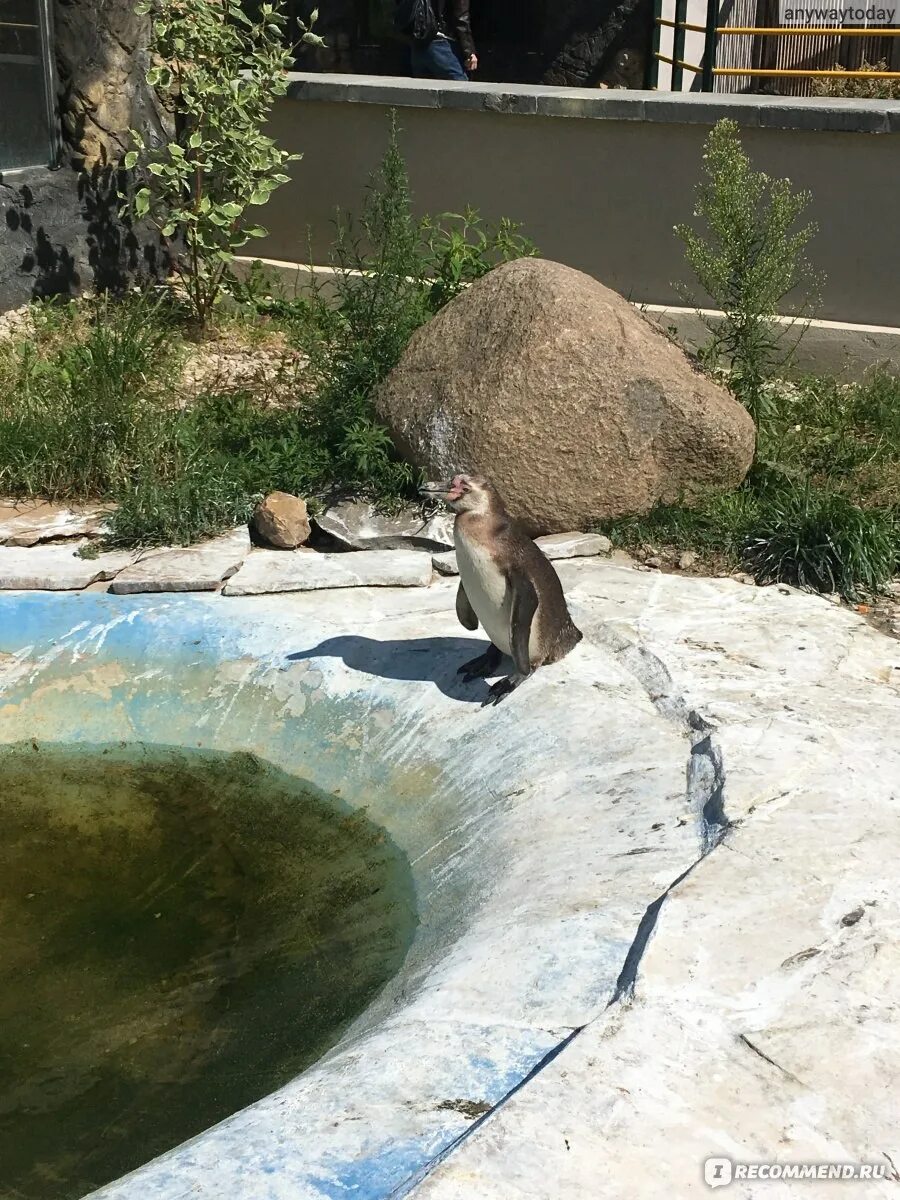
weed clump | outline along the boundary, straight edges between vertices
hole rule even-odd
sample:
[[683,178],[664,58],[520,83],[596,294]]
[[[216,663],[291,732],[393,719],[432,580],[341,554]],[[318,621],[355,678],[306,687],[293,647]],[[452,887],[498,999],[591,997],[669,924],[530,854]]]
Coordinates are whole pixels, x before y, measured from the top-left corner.
[[[900,78],[879,78],[873,75],[866,78],[846,77],[847,68],[835,63],[832,69],[843,74],[826,78],[814,78],[811,82],[811,94],[818,97],[866,99],[900,99]],[[886,59],[882,59],[871,64],[864,58],[857,69],[868,72],[887,72],[891,69]]]
[[900,565],[900,380],[876,371],[860,384],[845,387],[833,380],[808,378],[795,385],[772,377],[790,359],[799,337],[784,351],[785,328],[777,315],[791,298],[802,337],[821,282],[805,255],[816,226],[800,223],[812,198],[806,192],[794,192],[788,179],[773,179],[753,169],[731,120],[716,124],[705,145],[703,181],[698,188],[695,212],[706,228],[675,227],[698,283],[722,312],[721,318],[703,316],[712,338],[699,354],[708,369],[727,359],[726,383],[753,416],[757,426],[757,457],[749,476],[735,492],[697,497],[691,505],[661,506],[647,516],[614,521],[607,529],[619,544],[632,547],[655,542],[698,551],[709,561],[750,571],[760,584],[779,581],[856,600],[880,591]]
[[684,224],[674,230],[684,244],[686,256],[699,284],[723,313],[722,318],[703,318],[712,336],[702,355],[707,363],[714,364],[724,355],[731,365],[730,385],[759,424],[768,418],[767,395],[764,384],[775,366],[784,365],[792,348],[781,352],[785,332],[776,319],[784,300],[796,291],[799,317],[810,314],[815,305],[820,282],[806,256],[805,249],[817,230],[813,222],[797,227],[812,198],[808,192],[794,192],[789,179],[774,179],[754,169],[740,142],[737,124],[728,118],[718,121],[706,142],[703,159],[704,180],[698,187],[694,216],[701,218],[706,230],[698,231]]

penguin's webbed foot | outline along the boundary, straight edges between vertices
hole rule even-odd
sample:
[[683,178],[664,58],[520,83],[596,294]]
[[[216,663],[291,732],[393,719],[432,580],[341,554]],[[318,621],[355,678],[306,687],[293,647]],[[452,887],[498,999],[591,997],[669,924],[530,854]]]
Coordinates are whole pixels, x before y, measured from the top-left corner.
[[482,704],[482,708],[488,705],[495,705],[521,685],[529,676],[517,673],[499,680],[490,687],[488,696]]
[[491,644],[486,652],[465,663],[459,668],[457,673],[463,676],[464,682],[469,682],[477,678],[482,678],[491,673],[499,664],[503,654]]

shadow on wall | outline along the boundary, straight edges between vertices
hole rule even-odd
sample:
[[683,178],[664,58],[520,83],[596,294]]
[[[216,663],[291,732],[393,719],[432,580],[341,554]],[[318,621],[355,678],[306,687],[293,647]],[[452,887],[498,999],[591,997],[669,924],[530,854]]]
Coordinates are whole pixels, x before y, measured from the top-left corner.
[[29,181],[24,183],[21,172],[7,182],[0,175],[0,208],[5,226],[0,243],[0,311],[32,300],[76,295],[84,288],[118,292],[140,279],[152,280],[164,277],[172,263],[156,231],[148,225],[136,228],[119,216],[119,187],[125,185],[125,173],[99,165],[90,170],[36,168],[24,174]]
[[[486,641],[460,637],[437,637],[384,641],[360,636],[348,635],[328,639],[309,649],[287,654],[288,662],[313,661],[318,658],[340,658],[351,670],[391,680],[431,682],[446,696],[467,703],[482,704],[490,693],[487,683],[480,679],[465,683],[457,672],[463,663],[483,653],[487,647]],[[497,675],[508,673],[502,670]]]

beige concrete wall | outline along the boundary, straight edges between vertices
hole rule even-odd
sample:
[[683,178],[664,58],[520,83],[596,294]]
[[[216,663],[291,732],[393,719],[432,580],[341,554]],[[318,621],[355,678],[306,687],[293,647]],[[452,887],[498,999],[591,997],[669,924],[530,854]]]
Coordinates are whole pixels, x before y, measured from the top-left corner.
[[[850,102],[787,101],[777,100],[770,110],[761,97],[664,97],[654,93],[595,93],[590,104],[606,103],[603,119],[459,107],[472,88],[452,96],[453,107],[444,107],[445,91],[412,90],[398,110],[402,148],[408,164],[416,208],[421,212],[459,211],[469,203],[493,220],[505,215],[520,221],[545,256],[587,271],[632,300],[655,304],[684,304],[673,284],[689,281],[680,244],[672,232],[676,222],[690,220],[704,141],[715,117],[733,113],[743,123],[742,138],[756,165],[813,192],[811,215],[821,227],[810,254],[826,275],[821,318],[882,326],[900,326],[900,135],[795,127],[822,111],[826,127],[858,120]],[[326,263],[336,207],[359,212],[367,178],[384,152],[390,103],[359,102],[368,81],[356,81],[347,101],[287,98],[277,106],[272,131],[280,145],[305,156],[290,168],[294,180],[276,191],[263,216],[271,235],[252,246],[261,256],[282,260]],[[884,121],[900,132],[900,103],[883,102]],[[393,102],[388,80],[371,82]],[[764,118],[793,128],[758,128]],[[859,118],[877,116],[883,111],[869,104]],[[551,97],[564,112],[568,104],[565,94]]]

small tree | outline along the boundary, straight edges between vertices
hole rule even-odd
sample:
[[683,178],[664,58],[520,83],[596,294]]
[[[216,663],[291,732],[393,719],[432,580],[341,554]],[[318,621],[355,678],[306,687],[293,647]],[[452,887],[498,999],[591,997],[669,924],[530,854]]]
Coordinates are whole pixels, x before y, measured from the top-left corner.
[[762,385],[774,366],[788,358],[794,347],[779,359],[778,347],[784,332],[775,321],[782,301],[798,287],[800,292],[796,317],[808,316],[814,308],[821,281],[805,256],[805,248],[818,228],[812,223],[793,228],[812,200],[809,192],[793,192],[789,179],[774,179],[753,169],[749,158],[741,147],[736,122],[724,118],[715,125],[706,143],[703,159],[706,179],[699,184],[694,215],[704,219],[709,237],[683,224],[674,229],[686,246],[686,257],[699,283],[725,315],[720,322],[705,321],[714,336],[709,353],[725,353],[732,361],[732,386],[758,422],[766,416],[766,393]]
[[[292,51],[284,39],[286,20],[279,0],[260,5],[258,20],[250,20],[235,0],[141,0],[136,11],[152,16],[151,52],[154,64],[147,74],[148,82],[164,96],[176,112],[177,138],[160,148],[149,147],[135,130],[130,131],[134,148],[124,158],[126,169],[142,162],[148,177],[124,208],[134,218],[151,217],[165,238],[179,238],[183,248],[177,266],[195,317],[202,325],[208,318],[235,252],[253,238],[264,236],[267,230],[247,219],[248,208],[265,204],[274,189],[289,179],[281,168],[299,157],[281,150],[262,132],[277,97],[285,95]],[[311,30],[317,15],[314,11],[309,26],[301,25],[303,42],[322,44]]]

